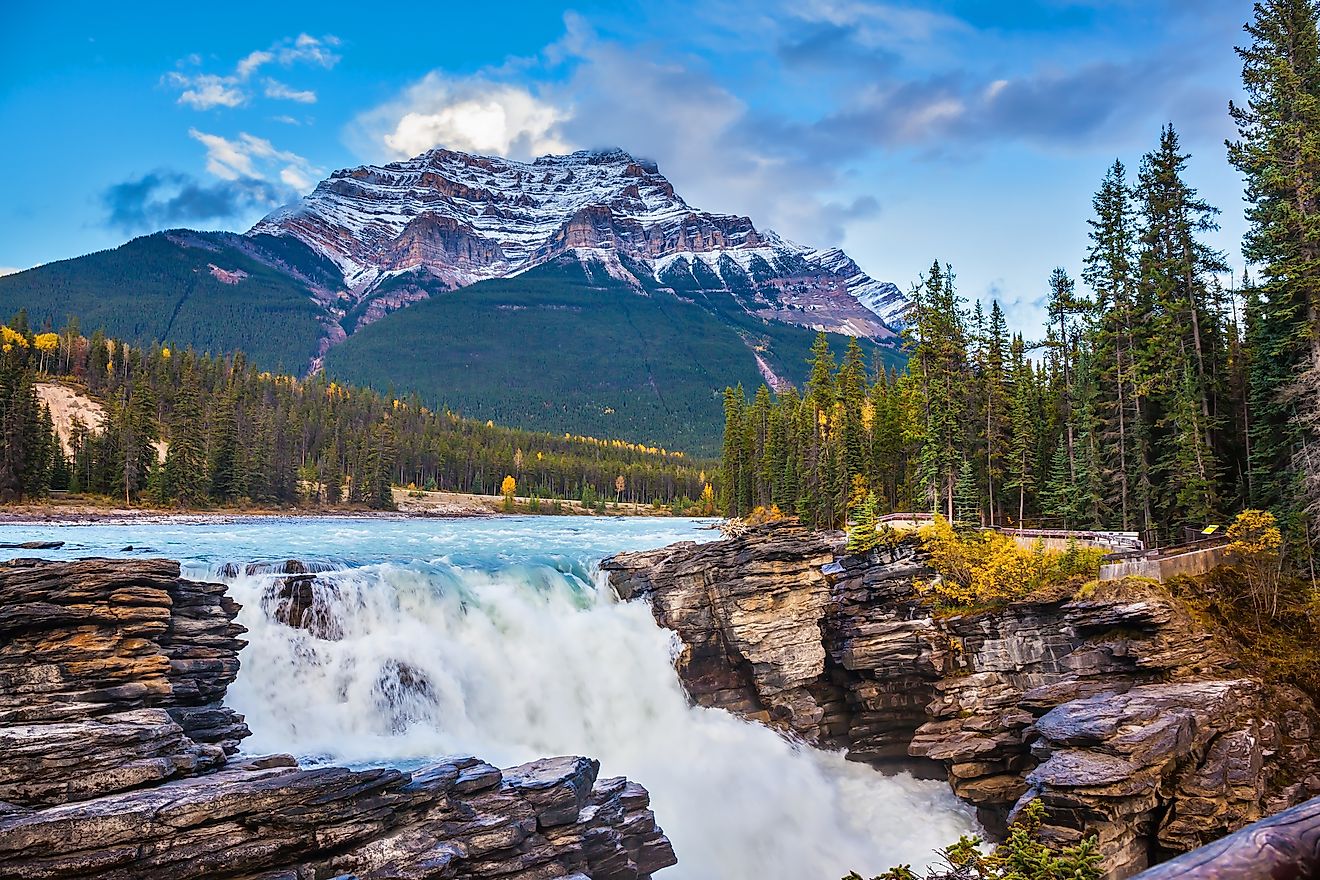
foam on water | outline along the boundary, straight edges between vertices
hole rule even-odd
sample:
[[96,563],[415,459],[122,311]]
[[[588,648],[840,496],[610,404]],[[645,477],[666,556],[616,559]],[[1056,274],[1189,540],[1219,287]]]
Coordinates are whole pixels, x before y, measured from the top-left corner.
[[[240,575],[229,579],[250,639],[227,701],[245,715],[254,734],[244,745],[251,752],[283,751],[314,760],[413,767],[444,754],[474,754],[503,767],[543,756],[578,754],[600,759],[603,775],[626,775],[648,787],[657,816],[673,842],[681,863],[661,876],[694,880],[832,880],[853,869],[874,873],[897,863],[925,864],[936,848],[975,828],[967,812],[942,783],[884,776],[834,754],[808,748],[723,712],[690,706],[671,662],[677,647],[673,634],[657,627],[644,603],[618,603],[596,575],[595,562],[609,551],[710,537],[689,521],[505,520],[442,523],[297,521],[240,526],[234,534],[198,537],[188,570],[197,576],[218,571],[225,560],[287,557],[337,559],[337,570],[316,576],[315,593],[342,637],[325,641],[270,617],[277,575]],[[156,544],[183,543],[181,534],[156,532]],[[21,539],[42,540],[61,530],[45,528]]]

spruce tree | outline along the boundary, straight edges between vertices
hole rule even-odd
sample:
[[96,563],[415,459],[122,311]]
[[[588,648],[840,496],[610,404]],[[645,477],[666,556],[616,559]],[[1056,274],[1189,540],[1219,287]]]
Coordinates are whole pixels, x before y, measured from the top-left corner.
[[1174,535],[1180,522],[1218,509],[1217,487],[1224,470],[1216,453],[1221,389],[1218,380],[1225,351],[1222,318],[1213,307],[1209,275],[1227,269],[1221,255],[1199,238],[1203,233],[1217,229],[1215,209],[1201,200],[1183,178],[1188,156],[1182,152],[1176,132],[1169,125],[1162,130],[1158,148],[1144,156],[1140,172],[1141,230],[1139,241],[1139,271],[1142,294],[1148,307],[1140,372],[1151,379],[1151,411],[1148,415],[1154,508],[1166,537]]
[[1320,38],[1317,25],[1320,9],[1313,0],[1273,0],[1254,4],[1253,20],[1245,26],[1251,45],[1238,49],[1247,103],[1229,106],[1240,140],[1229,144],[1229,159],[1246,176],[1249,230],[1243,242],[1243,256],[1261,266],[1261,282],[1248,301],[1250,439],[1253,505],[1268,506],[1293,523],[1302,508],[1309,510],[1313,530],[1320,519],[1320,186]]
[[747,464],[742,460],[744,430],[743,419],[744,393],[741,384],[735,389],[727,386],[724,393],[724,404],[725,422],[721,461],[721,507],[726,517],[739,517],[751,511],[743,509],[741,488],[744,484],[744,470]]
[[184,374],[173,404],[172,416],[169,422],[169,443],[161,480],[165,501],[187,507],[198,507],[206,504],[209,493],[208,467],[202,433],[204,423],[198,396],[196,378],[189,372]]

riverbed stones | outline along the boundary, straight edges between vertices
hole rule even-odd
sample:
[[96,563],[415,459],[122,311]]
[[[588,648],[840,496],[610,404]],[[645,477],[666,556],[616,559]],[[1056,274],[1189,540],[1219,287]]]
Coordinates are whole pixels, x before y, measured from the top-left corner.
[[[862,557],[840,557],[838,544],[790,524],[763,526],[723,541],[614,556],[603,565],[619,595],[649,599],[658,622],[678,632],[687,653],[679,668],[694,701],[774,723],[819,744],[848,748],[849,757],[882,768],[944,774],[957,795],[975,806],[987,831],[1001,835],[1014,812],[1036,797],[1048,806],[1047,835],[1066,843],[1096,833],[1109,877],[1122,877],[1320,793],[1317,707],[1304,693],[1252,677],[1223,645],[1158,584],[1133,580],[1104,583],[1081,597],[1059,588],[988,612],[940,615],[914,587],[934,575],[914,541]],[[786,719],[767,711],[780,696],[763,683],[788,681],[797,697]],[[720,610],[732,604],[757,608],[755,626]],[[763,618],[779,609],[795,618],[778,626]],[[755,656],[742,649],[754,637]]]
[[0,565],[0,878],[282,878],[477,878],[643,880],[677,860],[655,819],[644,787],[620,778],[598,779],[599,763],[581,756],[544,759],[503,771],[475,758],[449,758],[410,773],[391,768],[300,767],[291,756],[232,758],[247,730],[240,717],[221,702],[237,671],[243,631],[224,586],[181,579],[178,564],[164,560],[49,562],[26,560]]

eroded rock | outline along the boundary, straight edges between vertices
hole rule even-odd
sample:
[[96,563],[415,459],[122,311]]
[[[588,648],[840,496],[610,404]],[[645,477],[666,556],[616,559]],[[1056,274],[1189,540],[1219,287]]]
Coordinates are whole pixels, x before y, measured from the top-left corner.
[[[24,561],[0,565],[0,878],[350,878],[482,878],[641,880],[677,860],[650,810],[646,789],[621,778],[598,780],[598,762],[582,757],[550,758],[502,771],[475,758],[451,758],[410,773],[394,769],[300,768],[289,755],[230,760],[247,731],[240,717],[220,702],[237,672],[243,628],[234,622],[238,608],[221,586],[182,579],[176,562],[88,560],[71,563]],[[417,671],[399,667],[390,679],[397,688],[417,690],[429,686]]]
[[[814,742],[848,748],[850,757],[878,766],[943,771],[957,795],[974,805],[987,830],[1001,834],[1014,810],[1037,797],[1049,806],[1046,833],[1062,843],[1097,834],[1110,877],[1127,877],[1149,863],[1183,852],[1320,792],[1320,749],[1316,748],[1317,710],[1307,695],[1251,677],[1219,642],[1158,585],[1134,581],[1109,582],[1080,599],[1061,589],[992,611],[957,615],[938,614],[913,585],[934,575],[913,542],[869,556],[828,558],[841,548],[791,525],[772,525],[724,541],[616,556],[603,565],[620,596],[647,598],[659,623],[677,631],[686,648],[678,668],[695,701],[782,725]],[[767,710],[784,702],[783,681],[794,698],[782,719]],[[753,617],[726,612],[731,607],[756,610]],[[794,615],[791,621],[768,620],[777,613]]]

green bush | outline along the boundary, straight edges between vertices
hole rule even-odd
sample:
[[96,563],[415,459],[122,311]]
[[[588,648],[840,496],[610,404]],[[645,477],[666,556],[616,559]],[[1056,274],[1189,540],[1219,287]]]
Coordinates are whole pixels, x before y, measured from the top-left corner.
[[[1044,806],[1037,800],[1028,804],[1023,810],[1004,843],[985,854],[980,838],[964,836],[956,843],[940,851],[944,865],[926,870],[924,880],[1099,880],[1101,876],[1101,858],[1094,835],[1075,845],[1056,849],[1041,841],[1040,832],[1044,817]],[[909,865],[899,865],[876,876],[872,880],[923,880]],[[862,876],[853,871],[843,880],[863,880]]]

